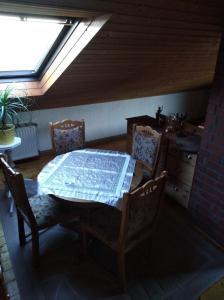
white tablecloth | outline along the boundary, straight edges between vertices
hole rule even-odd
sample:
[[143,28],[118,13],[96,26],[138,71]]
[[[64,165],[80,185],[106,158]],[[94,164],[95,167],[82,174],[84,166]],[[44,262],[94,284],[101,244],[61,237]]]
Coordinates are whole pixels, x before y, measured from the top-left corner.
[[86,150],[78,150],[61,155],[58,156],[45,166],[38,177],[39,193],[43,193],[52,194],[58,197],[74,201],[78,199],[85,201],[96,201],[120,208],[120,203],[123,193],[130,190],[135,165],[135,161],[129,154],[107,150],[84,149]]

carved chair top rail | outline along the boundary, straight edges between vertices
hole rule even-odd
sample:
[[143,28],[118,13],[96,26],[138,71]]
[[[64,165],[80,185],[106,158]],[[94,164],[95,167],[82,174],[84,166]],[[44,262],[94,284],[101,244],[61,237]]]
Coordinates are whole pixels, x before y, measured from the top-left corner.
[[64,120],[55,122],[51,122],[49,123],[50,127],[62,129],[71,128],[82,126],[85,126],[85,123],[83,119],[79,121],[80,120],[74,120],[66,119]]

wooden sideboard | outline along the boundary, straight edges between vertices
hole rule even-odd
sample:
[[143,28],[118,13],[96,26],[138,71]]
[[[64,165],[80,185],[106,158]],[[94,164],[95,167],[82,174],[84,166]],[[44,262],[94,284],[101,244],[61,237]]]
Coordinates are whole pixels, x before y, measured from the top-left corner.
[[178,203],[187,208],[188,206],[192,184],[195,168],[197,158],[197,154],[190,154],[179,149],[175,142],[170,142],[168,148],[167,161],[166,168],[168,171],[169,176],[166,185],[166,193],[177,201]]
[[[197,154],[193,154],[182,150],[179,147],[176,143],[176,133],[165,133],[165,126],[161,127],[157,125],[156,119],[146,115],[140,116],[131,118],[127,118],[127,152],[131,154],[132,150],[132,132],[133,124],[142,125],[148,125],[160,132],[164,133],[163,138],[161,149],[160,157],[157,169],[157,176],[165,168],[168,172],[168,178],[165,190],[167,195],[174,199],[181,205],[186,208],[188,207],[193,178],[197,159]],[[202,129],[188,123],[184,123],[184,131],[189,134],[202,135]]]
[[[175,139],[170,139],[168,145],[167,157],[166,164],[166,168],[169,174],[166,186],[166,193],[184,207],[188,209],[188,204],[189,202],[192,185],[198,154],[190,152],[186,150],[182,150],[176,143]],[[191,135],[195,135],[199,137],[199,140],[202,133],[203,129],[199,128],[198,127],[188,123],[184,123],[184,132]]]

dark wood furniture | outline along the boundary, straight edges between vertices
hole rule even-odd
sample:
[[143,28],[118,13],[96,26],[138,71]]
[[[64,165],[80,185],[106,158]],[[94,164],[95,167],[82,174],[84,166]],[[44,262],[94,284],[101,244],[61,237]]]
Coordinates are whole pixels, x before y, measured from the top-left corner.
[[84,255],[86,255],[87,246],[86,239],[86,235],[87,233],[95,237],[108,246],[117,253],[117,257],[119,276],[122,288],[126,290],[125,257],[126,253],[134,248],[134,247],[145,239],[149,238],[155,227],[156,223],[166,177],[166,172],[164,171],[160,176],[154,180],[150,180],[140,187],[129,193],[125,193],[123,196],[122,207],[121,211],[106,205],[104,207],[97,209],[91,214],[89,219],[82,223],[83,239],[83,247]]
[[[186,150],[182,147],[177,144],[177,138],[174,133],[173,137],[169,136],[169,141],[167,154],[167,158],[166,169],[169,175],[166,185],[166,193],[175,200],[183,207],[188,208],[188,205],[190,197],[195,169],[197,159],[198,155],[196,151],[193,153],[186,149]],[[197,136],[201,136],[203,130],[195,126],[188,123],[184,123],[183,129],[186,134]]]

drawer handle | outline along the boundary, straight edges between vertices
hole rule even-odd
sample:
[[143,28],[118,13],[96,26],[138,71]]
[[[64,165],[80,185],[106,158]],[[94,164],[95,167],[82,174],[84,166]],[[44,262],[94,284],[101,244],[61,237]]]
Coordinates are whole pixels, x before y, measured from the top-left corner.
[[186,154],[187,159],[190,160],[192,159],[192,157],[189,153],[187,156]]
[[174,187],[174,189],[177,193],[179,189],[176,187]]

